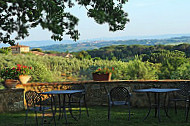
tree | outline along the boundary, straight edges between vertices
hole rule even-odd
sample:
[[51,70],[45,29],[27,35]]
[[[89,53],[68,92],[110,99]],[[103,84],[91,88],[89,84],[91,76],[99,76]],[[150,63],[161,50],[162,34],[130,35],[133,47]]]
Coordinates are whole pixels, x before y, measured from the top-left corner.
[[12,52],[11,49],[12,48],[7,47],[3,47],[0,49],[0,53],[8,54]]
[[[40,26],[44,29],[48,29],[52,34],[51,39],[62,41],[64,35],[69,35],[73,40],[77,40],[79,37],[79,32],[74,28],[78,23],[78,18],[74,16],[69,12],[66,11],[66,9],[74,7],[77,4],[83,6],[87,9],[87,13],[88,17],[94,18],[95,21],[100,24],[108,23],[110,31],[123,30],[127,22],[129,22],[128,15],[123,10],[123,6],[128,0],[0,0],[0,42],[7,43],[14,45],[16,39],[17,40],[23,39],[29,35],[28,30],[35,27]],[[12,38],[14,33],[16,33],[16,37]]]
[[168,60],[170,58],[175,58],[173,57],[177,58],[182,57],[180,58],[185,58],[186,56],[184,52],[176,50],[172,51],[161,49],[162,50],[158,50],[153,52],[149,54],[145,54],[141,55],[143,61],[148,61],[154,63],[162,63],[162,64],[166,62],[166,60]]
[[91,59],[91,56],[87,53],[89,52],[87,52],[83,50],[84,51],[81,51],[76,54],[76,58],[81,59]]
[[141,79],[149,80],[154,79],[158,79],[157,73],[159,70],[160,65],[158,64],[154,64],[147,61],[148,62],[142,62],[141,59],[140,59],[137,57],[136,56],[134,60],[130,60],[127,65],[126,68],[126,79],[132,80]]
[[160,71],[162,72],[158,73],[159,77],[159,79],[171,79],[171,76],[173,72],[177,70],[177,68],[181,66],[183,64],[188,62],[188,58],[187,60],[185,53],[181,51],[176,50],[172,51],[166,50],[159,50],[149,54],[141,55],[143,60],[144,61],[148,61],[154,63],[161,63],[162,65],[160,69]]
[[40,48],[34,48],[30,50],[33,51],[43,52],[44,51]]

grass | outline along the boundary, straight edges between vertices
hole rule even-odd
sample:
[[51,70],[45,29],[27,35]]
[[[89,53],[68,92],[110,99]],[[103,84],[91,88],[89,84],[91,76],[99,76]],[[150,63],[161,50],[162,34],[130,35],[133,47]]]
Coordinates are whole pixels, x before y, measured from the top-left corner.
[[[189,126],[190,124],[185,122],[184,110],[183,109],[179,109],[178,114],[174,114],[174,110],[172,108],[169,112],[169,116],[170,114],[171,118],[167,118],[164,113],[162,109],[161,111],[161,122],[159,123],[157,118],[154,117],[154,112],[152,109],[151,113],[148,118],[144,121],[143,120],[143,119],[148,111],[148,109],[132,108],[131,110],[132,116],[131,114],[131,119],[129,122],[127,118],[129,116],[126,114],[128,110],[123,107],[119,106],[113,107],[111,110],[111,119],[109,122],[107,119],[107,107],[105,106],[94,106],[89,108],[89,111],[90,117],[87,117],[86,111],[82,111],[82,115],[80,120],[76,121],[68,114],[67,113],[68,117],[69,126],[127,126],[125,125],[132,126],[182,126]],[[9,113],[1,113],[0,116],[0,126],[22,126],[24,125],[25,115],[25,111],[21,111],[23,112]],[[27,123],[30,126],[35,126],[35,120],[33,112],[29,113],[29,117]],[[60,126],[65,125],[65,121],[66,120],[62,119],[58,121],[57,119],[57,115],[56,118],[57,126]],[[53,122],[50,124],[45,124],[48,126],[53,126]],[[40,120],[41,118],[39,113],[39,115],[39,121],[42,121]],[[49,120],[49,117],[45,119]]]

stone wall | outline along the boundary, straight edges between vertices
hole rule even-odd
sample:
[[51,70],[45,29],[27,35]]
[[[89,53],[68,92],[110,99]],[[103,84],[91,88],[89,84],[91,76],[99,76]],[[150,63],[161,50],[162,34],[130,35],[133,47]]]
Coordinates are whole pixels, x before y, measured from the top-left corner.
[[20,111],[24,109],[24,89],[1,89],[0,92],[0,113],[3,112],[11,112]]
[[[190,84],[190,81],[188,80],[147,80],[145,81],[141,80],[137,81],[129,80],[124,81],[104,81],[100,82],[96,81],[68,82],[56,83],[32,83],[20,85],[17,85],[17,87],[23,87],[25,91],[31,90],[39,92],[42,92],[54,90],[65,90],[71,86],[81,84],[85,86],[86,90],[86,97],[88,105],[106,105],[107,103],[107,92],[108,92],[114,87],[120,86],[125,87],[132,93],[132,99],[131,97],[132,106],[135,107],[147,107],[148,105],[147,97],[145,93],[135,93],[134,91],[135,89],[152,88],[177,88],[179,84],[183,83],[188,84]],[[170,95],[168,96],[172,97],[173,95],[173,93],[169,93]],[[165,98],[163,97],[165,96],[161,95],[161,99]],[[155,98],[152,96],[151,94],[152,98]]]

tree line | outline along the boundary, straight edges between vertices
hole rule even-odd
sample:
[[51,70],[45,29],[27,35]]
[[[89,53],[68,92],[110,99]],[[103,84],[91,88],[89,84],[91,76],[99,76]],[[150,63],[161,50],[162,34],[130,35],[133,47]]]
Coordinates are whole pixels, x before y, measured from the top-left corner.
[[[190,57],[190,44],[183,43],[185,44],[173,45],[138,45],[114,45],[106,47],[103,47],[99,49],[90,50],[86,51],[92,58],[99,57],[102,59],[110,59],[108,60],[115,59],[125,61],[129,61],[131,59],[135,59],[133,58],[137,55],[151,55],[151,53],[158,53],[163,51],[163,50],[171,52],[174,51],[178,50],[179,51],[184,52],[186,57]],[[82,51],[83,53],[85,52],[83,51]],[[79,51],[78,53],[80,53]]]

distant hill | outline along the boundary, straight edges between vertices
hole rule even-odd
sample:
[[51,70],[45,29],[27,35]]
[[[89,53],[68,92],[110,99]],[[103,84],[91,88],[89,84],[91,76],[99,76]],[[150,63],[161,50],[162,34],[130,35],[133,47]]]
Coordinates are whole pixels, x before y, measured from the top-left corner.
[[[76,48],[77,47],[81,47],[77,50],[84,50],[93,49],[101,47],[108,46],[113,43],[117,45],[119,41],[123,42],[124,44],[124,41],[128,41],[129,43],[127,44],[132,44],[133,42],[135,43],[133,44],[138,44],[138,42],[134,42],[135,40],[146,40],[163,39],[167,39],[184,36],[190,36],[190,34],[165,34],[163,35],[145,36],[133,36],[113,37],[105,38],[107,37],[102,38],[98,38],[82,40],[77,40],[79,41],[75,42],[71,40],[54,41],[52,40],[28,41],[24,41],[20,40],[18,41],[20,45],[24,45],[29,46],[32,48],[41,47],[45,49],[46,49],[46,47],[46,46],[59,45],[62,44],[61,46],[65,45],[65,47],[64,46],[62,50],[60,47],[59,51],[68,50],[71,52],[76,51]],[[3,47],[7,47],[11,45],[7,44],[0,43],[0,48]],[[50,47],[47,47],[49,51],[50,50],[55,50],[53,49],[55,47],[57,46],[53,46],[53,48],[51,49]],[[71,47],[66,44],[75,44]],[[106,42],[104,45],[104,43],[102,43],[100,44],[99,42]],[[132,39],[133,41],[132,43],[130,42]],[[107,42],[111,42],[110,44],[108,43]],[[65,48],[69,48],[67,49],[63,49]],[[86,44],[84,43],[88,43],[89,44]],[[71,48],[74,47],[75,47],[75,48]],[[90,47],[91,46],[93,47]]]
[[68,51],[71,52],[75,52],[83,50],[85,50],[100,49],[98,48],[114,45],[175,45],[185,43],[190,43],[190,36],[183,36],[179,37],[175,37],[166,39],[143,39],[137,40],[139,39],[127,40],[119,40],[105,41],[101,41],[85,42],[79,42],[72,44],[57,44],[46,46],[41,46],[37,48],[41,48],[43,50],[48,50],[62,52]]
[[[70,44],[77,43],[71,40],[56,41],[50,40],[43,40],[41,41],[19,41],[20,46],[21,45],[24,45],[32,47],[47,46],[57,44]],[[7,44],[0,43],[0,47],[7,47],[11,45]]]

